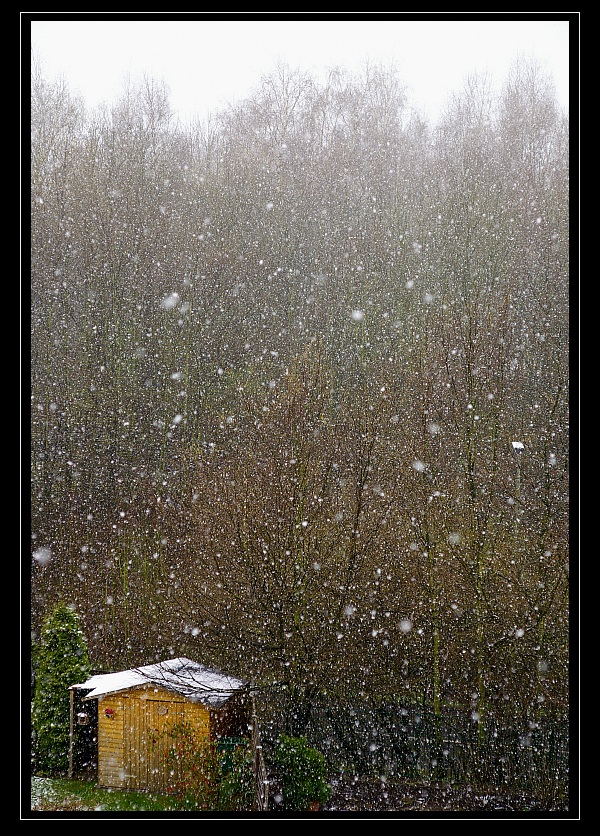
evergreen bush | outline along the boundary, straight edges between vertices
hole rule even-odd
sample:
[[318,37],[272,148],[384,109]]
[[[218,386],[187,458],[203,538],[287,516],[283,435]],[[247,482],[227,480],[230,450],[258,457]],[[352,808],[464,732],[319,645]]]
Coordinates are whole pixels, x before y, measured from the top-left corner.
[[326,802],[331,794],[331,787],[326,781],[327,767],[324,755],[315,748],[310,746],[305,737],[290,737],[283,734],[279,739],[275,754],[276,764],[282,775],[283,807],[288,810],[301,811],[309,809],[310,805],[315,802],[321,804]]
[[84,681],[91,675],[86,641],[80,626],[80,618],[70,607],[62,603],[57,605],[47,618],[42,629],[38,650],[36,675],[32,709],[32,725],[34,745],[33,766],[39,772],[49,774],[67,772],[69,761],[70,727],[70,686]]

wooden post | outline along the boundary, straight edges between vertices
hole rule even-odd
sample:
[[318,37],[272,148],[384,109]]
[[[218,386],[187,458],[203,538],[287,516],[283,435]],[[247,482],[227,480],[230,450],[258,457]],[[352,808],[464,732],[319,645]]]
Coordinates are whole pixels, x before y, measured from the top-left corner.
[[256,806],[259,811],[264,811],[268,810],[269,802],[269,783],[260,738],[259,726],[254,699],[252,695],[252,730],[251,743],[253,759],[253,768],[255,780],[256,792]]

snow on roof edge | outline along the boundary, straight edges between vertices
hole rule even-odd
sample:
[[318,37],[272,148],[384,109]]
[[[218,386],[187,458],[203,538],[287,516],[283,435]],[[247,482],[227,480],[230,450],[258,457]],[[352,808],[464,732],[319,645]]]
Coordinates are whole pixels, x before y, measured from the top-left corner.
[[71,685],[70,689],[92,689],[83,699],[90,699],[148,684],[161,686],[194,700],[207,703],[216,707],[222,706],[234,693],[247,687],[247,683],[232,676],[226,675],[216,670],[208,668],[185,657],[179,657],[158,663],[115,673],[93,675],[87,682]]

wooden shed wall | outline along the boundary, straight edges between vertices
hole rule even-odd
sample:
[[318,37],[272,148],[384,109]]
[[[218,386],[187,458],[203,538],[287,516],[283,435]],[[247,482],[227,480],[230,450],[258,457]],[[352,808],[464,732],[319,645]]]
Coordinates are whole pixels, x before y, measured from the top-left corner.
[[[119,695],[110,695],[99,700],[98,713],[98,782],[100,786],[113,787],[126,787],[124,755],[124,723],[123,698]],[[112,709],[114,713],[112,719],[108,719],[104,713],[106,709]]]
[[251,719],[252,709],[251,698],[242,692],[233,695],[220,710],[210,710],[210,735],[212,740],[225,736],[231,736],[235,737],[242,736],[249,737],[251,733]]
[[[98,721],[98,782],[100,786],[167,792],[171,772],[166,759],[172,742],[166,731],[175,724],[184,721],[195,729],[200,740],[227,734],[247,734],[244,713],[245,705],[234,697],[222,711],[210,710],[199,702],[193,702],[173,692],[153,686],[146,686],[99,698]],[[115,712],[110,720],[104,712],[109,708]]]

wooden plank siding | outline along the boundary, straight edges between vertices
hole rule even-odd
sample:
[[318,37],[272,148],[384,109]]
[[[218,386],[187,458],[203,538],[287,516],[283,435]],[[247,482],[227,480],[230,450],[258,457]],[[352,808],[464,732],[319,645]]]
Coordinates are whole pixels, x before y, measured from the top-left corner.
[[[115,696],[106,696],[99,700],[98,759],[98,782],[101,786],[167,793],[170,780],[170,768],[168,762],[168,753],[172,745],[172,738],[168,735],[169,728],[180,722],[190,723],[198,739],[210,738],[210,710],[199,702],[193,702],[168,690],[149,685],[131,690]],[[113,719],[109,719],[104,713],[107,708],[114,709]]]
[[[126,786],[126,779],[124,755],[124,726],[123,697],[119,695],[109,695],[99,700],[98,717],[98,782],[99,786],[122,788]],[[111,719],[105,715],[105,709],[112,709],[114,713]]]

